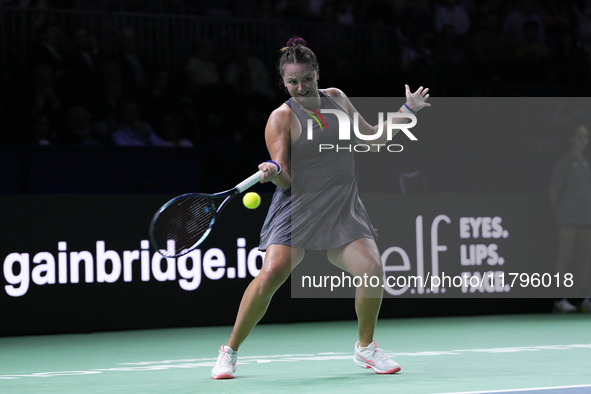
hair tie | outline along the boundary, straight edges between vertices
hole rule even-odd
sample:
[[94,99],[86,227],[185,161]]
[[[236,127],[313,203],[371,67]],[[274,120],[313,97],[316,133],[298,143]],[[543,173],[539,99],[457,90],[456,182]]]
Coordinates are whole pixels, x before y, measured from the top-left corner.
[[307,46],[307,41],[302,38],[297,36],[293,36],[295,37],[290,38],[286,44],[286,47],[284,48],[288,48],[292,46],[297,45]]

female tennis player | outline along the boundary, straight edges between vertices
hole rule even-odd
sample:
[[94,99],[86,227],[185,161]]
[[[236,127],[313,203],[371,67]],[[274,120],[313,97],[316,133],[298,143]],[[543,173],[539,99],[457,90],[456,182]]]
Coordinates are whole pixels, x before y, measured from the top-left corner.
[[[320,143],[337,143],[339,124],[337,116],[320,112],[320,108],[344,111],[352,118],[355,110],[347,96],[338,88],[318,89],[319,67],[317,58],[302,38],[293,37],[283,49],[278,66],[284,85],[291,97],[270,115],[265,132],[266,144],[272,160],[258,165],[262,172],[261,183],[272,182],[277,186],[261,234],[260,250],[266,250],[263,266],[259,274],[249,285],[243,296],[232,333],[226,346],[222,346],[217,362],[212,371],[212,379],[230,379],[234,377],[238,350],[240,346],[265,313],[273,295],[289,276],[293,268],[301,262],[306,250],[325,250],[331,263],[355,276],[375,276],[383,280],[383,270],[379,251],[375,242],[377,234],[358,195],[353,153],[345,151],[318,152]],[[382,299],[383,287],[357,287],[355,297],[355,307],[358,318],[359,341],[355,345],[354,360],[360,367],[373,369],[376,373],[389,374],[400,371],[400,366],[382,353],[373,338]],[[413,114],[427,106],[428,90],[421,87],[413,94],[406,85],[406,102],[399,111]],[[374,135],[378,126],[373,127],[360,117],[359,126],[361,134]],[[323,119],[314,124],[313,138],[309,140],[308,119],[321,114]],[[371,144],[387,143],[386,132]]]

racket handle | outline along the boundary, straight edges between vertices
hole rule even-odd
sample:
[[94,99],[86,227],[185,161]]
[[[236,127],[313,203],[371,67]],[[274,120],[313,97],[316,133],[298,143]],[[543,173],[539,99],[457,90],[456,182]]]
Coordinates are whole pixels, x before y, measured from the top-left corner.
[[235,187],[237,191],[237,193],[241,193],[246,190],[248,189],[258,182],[259,182],[263,172],[259,170],[259,171],[240,183]]

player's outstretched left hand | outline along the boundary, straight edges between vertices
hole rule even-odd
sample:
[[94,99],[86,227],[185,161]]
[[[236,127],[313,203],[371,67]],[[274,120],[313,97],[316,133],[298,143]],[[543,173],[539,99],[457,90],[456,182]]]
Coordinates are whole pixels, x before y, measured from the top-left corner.
[[428,93],[429,89],[427,88],[419,87],[415,93],[411,93],[409,85],[405,85],[407,102],[406,100],[407,105],[416,112],[423,108],[432,106],[425,101],[430,97]]

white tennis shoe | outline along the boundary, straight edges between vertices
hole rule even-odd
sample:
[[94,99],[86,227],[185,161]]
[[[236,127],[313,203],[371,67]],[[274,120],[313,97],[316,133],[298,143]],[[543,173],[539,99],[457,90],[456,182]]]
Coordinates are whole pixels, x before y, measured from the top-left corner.
[[582,312],[587,313],[591,312],[591,299],[587,298],[585,298],[581,303],[579,306],[579,310]]
[[227,346],[221,346],[220,354],[219,355],[216,364],[212,370],[212,379],[230,379],[234,378],[234,372],[236,371],[236,367],[238,351],[234,351],[231,347]]
[[376,341],[372,341],[366,348],[359,348],[359,342],[356,342],[355,347],[355,351],[354,362],[359,366],[367,369],[371,368],[375,372],[379,374],[392,374],[401,370],[400,365],[387,357],[387,356],[383,354],[382,350],[377,347]]
[[554,301],[554,306],[553,311],[556,313],[572,313],[577,311],[577,308],[573,305],[566,299],[562,299],[558,301]]

